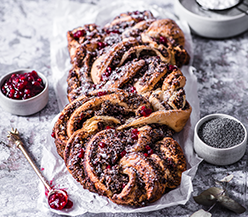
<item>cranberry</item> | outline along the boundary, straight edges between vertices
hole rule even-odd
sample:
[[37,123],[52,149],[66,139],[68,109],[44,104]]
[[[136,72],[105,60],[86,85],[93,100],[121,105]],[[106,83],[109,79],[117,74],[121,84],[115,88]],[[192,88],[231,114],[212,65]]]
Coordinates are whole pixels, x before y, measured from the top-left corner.
[[73,35],[73,37],[76,39],[80,39],[78,38],[82,37],[86,35],[86,31],[84,30],[77,30]]
[[103,148],[107,145],[103,142],[100,142],[99,145],[102,149]]
[[148,153],[144,153],[144,156],[147,157],[148,157]]
[[120,31],[116,29],[112,30],[111,33],[121,34],[120,33]]
[[107,126],[106,127],[107,131],[109,129],[113,129],[113,127]]
[[144,20],[144,18],[138,17],[140,18],[136,18],[137,22],[140,22]]
[[107,29],[106,32],[108,34],[114,33],[112,34],[116,33],[114,34],[120,34],[120,31],[117,29]]
[[31,74],[34,78],[35,79],[37,80],[38,79],[38,75],[36,71],[34,69],[31,73]]
[[124,157],[125,156],[127,152],[124,150],[120,153],[121,157]]
[[144,155],[147,157],[154,153],[152,148],[148,145],[146,145],[145,148],[146,149]]
[[107,94],[107,92],[105,91],[99,91],[97,94],[97,96],[102,96]]
[[166,37],[162,36],[160,36],[159,39],[159,43],[162,44],[166,45],[167,43],[168,42]]
[[21,89],[19,90],[23,90],[25,86],[27,83],[21,82],[23,83],[18,83],[16,84],[16,88]]
[[111,67],[107,67],[106,72],[108,72],[110,75],[112,72],[112,68]]
[[137,93],[136,89],[133,85],[131,88],[130,86],[130,92],[133,93]]
[[49,196],[48,201],[49,205],[52,209],[61,210],[66,206],[68,198],[66,193],[66,195],[64,195],[64,194],[60,192],[57,192]]
[[124,182],[122,185],[122,190],[126,185]]
[[54,130],[51,134],[51,137],[55,138],[55,135],[56,137]]
[[141,109],[140,114],[145,117],[147,117],[152,113],[152,109],[148,108],[145,107],[147,106],[142,106]]
[[37,82],[41,83],[42,81],[42,79],[41,78],[37,78]]
[[131,132],[131,135],[132,139],[137,140],[138,138],[139,131],[137,129],[133,129]]
[[145,147],[147,151],[151,150],[151,147],[149,145],[145,145],[147,146]]
[[79,158],[83,158],[84,157],[84,153],[85,153],[84,149],[81,149],[78,156]]
[[1,90],[3,94],[10,98],[15,99],[21,100],[22,99],[27,99],[39,94],[41,92],[42,92],[45,87],[42,80],[38,75],[36,71],[32,70],[34,71],[22,74],[12,74],[9,80],[5,81],[5,82],[1,88]]
[[168,67],[169,71],[173,71],[174,70],[178,68],[174,65],[169,65]]
[[108,164],[106,168],[109,169],[112,167],[109,165]]
[[108,44],[104,42],[98,42],[97,44],[98,46],[99,51],[100,50],[107,46]]
[[28,89],[26,89],[25,88],[24,93],[28,95],[29,94],[32,92]]
[[106,71],[101,75],[101,81],[103,81],[107,80],[109,76],[110,76],[112,72],[112,68],[111,67],[107,67]]
[[14,89],[10,89],[9,93],[9,97],[12,98],[14,98],[15,90]]

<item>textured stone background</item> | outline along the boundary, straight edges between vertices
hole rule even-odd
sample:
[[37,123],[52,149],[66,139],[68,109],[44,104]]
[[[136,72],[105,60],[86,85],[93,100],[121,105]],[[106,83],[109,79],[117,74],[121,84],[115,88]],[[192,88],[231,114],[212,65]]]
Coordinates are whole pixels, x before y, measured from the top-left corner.
[[[46,137],[48,125],[59,111],[52,83],[53,81],[50,66],[50,38],[52,30],[53,15],[56,8],[56,0],[21,0],[15,1],[1,0],[0,7],[0,76],[10,71],[20,68],[33,68],[43,73],[48,79],[50,84],[48,105],[39,113],[28,117],[22,117],[10,114],[0,109],[0,199],[1,207],[0,216],[59,216],[49,211],[42,213],[37,202],[39,180],[20,151],[10,146],[6,138],[7,131],[14,127],[23,133],[23,139],[29,152],[38,166],[41,158],[42,146],[46,145]],[[200,101],[201,117],[216,112],[232,115],[240,120],[247,128],[248,124],[248,35],[247,32],[236,37],[222,40],[212,40],[193,35],[194,52],[195,54],[193,64],[198,81],[198,93]],[[247,174],[248,152],[239,162],[229,166],[216,166],[202,162],[193,181],[194,191],[192,197],[196,195],[207,188],[214,185],[214,180],[223,178],[229,174],[234,174],[234,178],[227,187],[231,196],[247,208],[248,200],[247,186],[248,182]],[[149,213],[131,214],[97,214],[88,213],[83,216],[154,216],[189,216],[194,212],[203,207],[196,204],[191,196],[186,205],[173,207]],[[210,212],[215,216],[238,216],[216,205]],[[173,0],[158,1],[164,7],[173,10]],[[248,216],[247,212],[239,216]],[[96,3],[98,1],[81,1]]]

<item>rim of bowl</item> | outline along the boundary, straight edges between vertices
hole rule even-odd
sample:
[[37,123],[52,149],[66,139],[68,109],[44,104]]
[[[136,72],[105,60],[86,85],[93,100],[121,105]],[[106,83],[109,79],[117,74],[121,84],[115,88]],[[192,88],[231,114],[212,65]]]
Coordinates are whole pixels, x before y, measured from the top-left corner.
[[21,103],[26,102],[33,100],[37,98],[41,95],[46,91],[47,91],[49,85],[48,82],[47,78],[43,74],[38,71],[34,69],[18,69],[20,70],[15,70],[8,73],[4,75],[0,78],[0,88],[1,88],[3,84],[11,75],[15,73],[18,74],[22,74],[33,71],[36,71],[39,76],[42,80],[45,85],[44,89],[38,94],[30,98],[26,99],[12,99],[3,94],[2,90],[0,90],[0,94],[7,100],[17,103]]
[[206,21],[215,22],[219,22],[234,21],[242,18],[248,15],[244,14],[246,13],[242,13],[238,15],[232,16],[227,16],[226,18],[220,19],[216,19],[214,18],[201,16],[192,12],[186,8],[185,8],[181,2],[183,0],[176,0],[177,3],[178,1],[178,6],[180,6],[185,12],[194,17],[198,19],[201,19]]
[[[247,131],[245,127],[242,122],[235,118],[235,117],[225,114],[219,113],[215,113],[213,114],[212,114],[205,116],[202,118],[196,123],[194,131],[195,135],[199,141],[201,141],[202,144],[206,146],[210,149],[214,151],[225,151],[234,149],[240,146],[245,142],[247,141]],[[244,139],[240,143],[230,147],[226,148],[219,148],[213,147],[207,144],[199,137],[198,132],[199,129],[202,124],[209,120],[213,119],[216,118],[228,118],[234,120],[239,123],[240,123],[244,130]]]

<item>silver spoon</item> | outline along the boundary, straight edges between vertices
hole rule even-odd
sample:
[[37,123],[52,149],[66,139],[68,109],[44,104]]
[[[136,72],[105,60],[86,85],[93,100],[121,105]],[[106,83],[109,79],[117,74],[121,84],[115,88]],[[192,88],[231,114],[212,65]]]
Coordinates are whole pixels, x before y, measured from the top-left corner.
[[64,208],[68,202],[68,196],[66,191],[58,189],[54,189],[49,185],[47,181],[41,173],[40,171],[34,162],[31,158],[26,150],[23,145],[23,141],[22,143],[18,130],[17,132],[17,129],[13,129],[9,132],[8,133],[8,139],[14,143],[22,152],[34,170],[48,191],[48,203],[51,208],[55,209],[60,210]]
[[215,10],[219,11],[222,10],[226,10],[234,7],[238,5],[242,0],[195,0],[203,9],[210,10]]

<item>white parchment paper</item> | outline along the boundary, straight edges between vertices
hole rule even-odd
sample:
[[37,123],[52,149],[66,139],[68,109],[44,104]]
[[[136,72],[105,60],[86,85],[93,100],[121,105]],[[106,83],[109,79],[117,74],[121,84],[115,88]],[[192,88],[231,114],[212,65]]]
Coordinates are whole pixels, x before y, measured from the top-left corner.
[[[46,178],[51,181],[55,187],[66,189],[74,205],[72,209],[60,211],[52,210],[51,211],[61,214],[73,216],[89,212],[99,213],[104,212],[110,212],[114,213],[121,212],[146,212],[156,210],[175,205],[181,204],[185,204],[188,200],[193,189],[192,184],[192,180],[194,177],[201,159],[196,156],[193,150],[193,129],[199,118],[199,103],[197,95],[197,81],[192,71],[194,69],[190,66],[185,66],[181,69],[187,80],[185,89],[187,99],[193,108],[191,116],[184,129],[174,137],[179,143],[183,149],[188,162],[188,170],[183,173],[181,185],[177,188],[164,195],[161,199],[156,202],[145,207],[137,208],[133,208],[125,206],[121,206],[113,203],[106,198],[90,192],[82,187],[68,172],[61,157],[57,154],[55,145],[53,139],[50,135],[51,134],[53,125],[57,118],[56,116],[50,127],[47,137],[47,144],[43,150],[43,154],[40,166],[44,168],[43,173]],[[141,1],[115,1],[113,4],[112,1],[104,1],[105,4],[94,5],[90,4],[65,1],[59,1],[54,19],[53,32],[51,40],[51,67],[54,79],[54,87],[57,97],[60,110],[62,110],[68,102],[66,95],[66,90],[67,86],[66,79],[71,66],[68,52],[66,35],[67,31],[89,23],[95,23],[99,25],[103,25],[110,21],[117,15],[123,12],[138,10],[150,10],[157,18],[170,18],[174,19],[185,33],[187,50],[193,59],[193,50],[192,41],[189,29],[186,23],[178,19],[166,9],[153,4],[149,4]],[[40,191],[39,206],[44,211],[48,211],[49,209],[45,195],[44,187],[41,183],[39,187]]]

